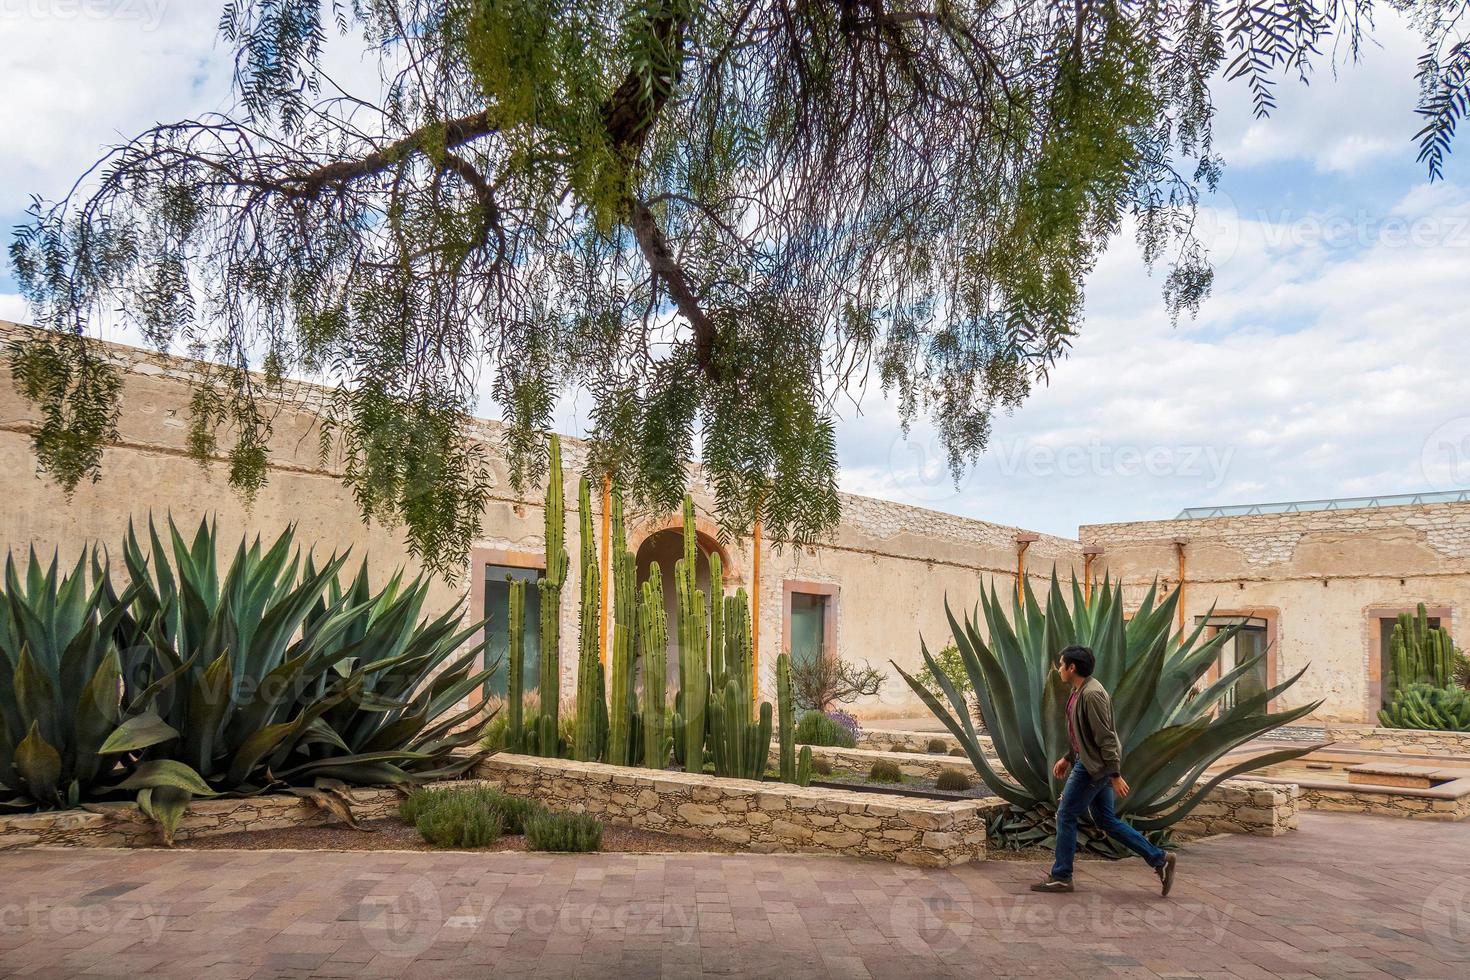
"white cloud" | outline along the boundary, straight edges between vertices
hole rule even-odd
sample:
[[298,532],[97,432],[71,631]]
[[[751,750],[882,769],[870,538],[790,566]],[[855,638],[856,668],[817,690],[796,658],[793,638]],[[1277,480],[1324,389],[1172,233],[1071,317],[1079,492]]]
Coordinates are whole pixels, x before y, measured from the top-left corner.
[[1414,76],[1424,41],[1395,10],[1379,8],[1374,11],[1376,26],[1357,63],[1346,61],[1334,71],[1329,61],[1320,59],[1308,85],[1303,85],[1293,76],[1279,77],[1276,87],[1277,107],[1267,119],[1255,119],[1248,88],[1239,82],[1214,85],[1218,105],[1217,144],[1229,167],[1263,167],[1287,161],[1306,161],[1321,173],[1352,173],[1366,164],[1411,151],[1411,140],[1419,125],[1413,111],[1419,92]]
[[[1054,371],[1050,386],[1037,392],[1011,417],[997,417],[992,449],[956,492],[943,473],[937,445],[926,427],[916,431],[917,449],[898,441],[892,406],[871,399],[867,415],[841,427],[847,489],[1068,535],[1081,523],[1167,517],[1185,506],[1439,489],[1470,472],[1470,458],[1441,460],[1444,445],[1470,452],[1470,420],[1449,436],[1431,435],[1465,417],[1462,379],[1470,375],[1470,351],[1463,343],[1465,242],[1444,234],[1418,243],[1383,239],[1370,225],[1368,245],[1333,248],[1259,221],[1243,222],[1235,250],[1197,321],[1174,329],[1126,234],[1107,253],[1090,285],[1088,318],[1072,355]],[[1441,185],[1431,192],[1415,187],[1392,208],[1392,214],[1442,230],[1470,223],[1470,201],[1460,189]]]

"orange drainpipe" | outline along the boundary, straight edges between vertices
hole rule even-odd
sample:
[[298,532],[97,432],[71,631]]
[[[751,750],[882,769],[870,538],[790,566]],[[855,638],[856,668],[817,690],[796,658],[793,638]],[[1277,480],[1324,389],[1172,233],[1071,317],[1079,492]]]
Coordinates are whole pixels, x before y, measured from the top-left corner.
[[761,586],[760,581],[762,530],[762,522],[758,508],[754,524],[753,535],[752,611],[752,670],[751,687],[753,704],[758,698],[757,692],[759,673],[760,627],[760,610]]
[[1091,546],[1083,548],[1084,566],[1084,601],[1090,601],[1093,582],[1093,564],[1096,558],[1102,554],[1103,548],[1096,546]]
[[599,653],[600,663],[605,667],[607,663],[610,574],[609,575],[610,557],[611,479],[610,474],[604,474],[602,504],[603,509],[601,563],[601,593],[599,635]]
[[1188,543],[1188,538],[1176,538],[1173,542],[1176,548],[1179,597],[1178,602],[1178,628],[1181,636],[1185,626],[1185,597],[1186,571],[1185,548]]
[[1017,553],[1016,557],[1017,563],[1017,600],[1024,603],[1025,554],[1030,544],[1040,539],[1038,534],[1032,533],[1024,533],[1016,535],[1015,540],[1017,547]]

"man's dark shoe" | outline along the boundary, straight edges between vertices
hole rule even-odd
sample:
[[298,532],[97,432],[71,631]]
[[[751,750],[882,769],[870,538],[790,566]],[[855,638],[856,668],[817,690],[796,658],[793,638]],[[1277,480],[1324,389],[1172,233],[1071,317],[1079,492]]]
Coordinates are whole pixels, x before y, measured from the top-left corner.
[[1176,854],[1167,854],[1163,865],[1155,870],[1162,883],[1162,894],[1165,898],[1170,894],[1175,876]]
[[1068,879],[1061,879],[1048,875],[1044,881],[1031,885],[1030,890],[1035,892],[1054,893],[1070,893],[1074,891],[1074,887],[1072,881]]

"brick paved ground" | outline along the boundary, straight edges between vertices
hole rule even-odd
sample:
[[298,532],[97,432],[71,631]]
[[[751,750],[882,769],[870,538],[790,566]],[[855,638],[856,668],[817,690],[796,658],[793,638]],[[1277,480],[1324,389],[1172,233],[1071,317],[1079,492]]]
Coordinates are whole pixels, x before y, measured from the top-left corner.
[[1079,864],[1079,891],[1071,896],[1032,895],[1025,888],[1043,866],[999,860],[939,873],[849,859],[776,855],[558,856],[397,853],[37,851],[0,854],[0,975],[120,975],[154,977],[413,976],[680,977],[704,973],[802,978],[1051,975],[1258,977],[1272,975],[1436,977],[1470,975],[1470,827],[1353,815],[1305,814],[1300,832],[1278,839],[1227,837],[1196,843],[1183,854],[1175,895],[1162,901],[1141,862]]

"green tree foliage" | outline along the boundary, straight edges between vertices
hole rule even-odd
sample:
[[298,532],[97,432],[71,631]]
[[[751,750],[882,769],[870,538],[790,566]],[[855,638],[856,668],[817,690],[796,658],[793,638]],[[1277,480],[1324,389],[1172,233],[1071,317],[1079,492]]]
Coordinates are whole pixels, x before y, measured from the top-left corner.
[[[1281,74],[1304,74],[1322,46],[1356,54],[1372,1],[1272,3],[912,0],[377,0],[232,0],[221,18],[222,41],[235,52],[234,105],[225,112],[157,127],[111,150],[67,198],[36,203],[10,250],[19,283],[44,331],[9,352],[17,383],[43,414],[34,444],[41,463],[66,489],[99,472],[102,446],[116,438],[117,370],[82,342],[99,311],[121,310],[154,345],[210,359],[194,400],[191,445],[199,457],[227,456],[232,484],[250,494],[266,478],[273,407],[296,376],[334,385],[323,450],[339,452],[364,516],[407,524],[409,545],[433,565],[456,564],[475,536],[490,480],[482,448],[465,430],[483,376],[509,423],[505,446],[518,487],[541,472],[540,440],[560,391],[580,387],[592,397],[593,473],[617,471],[635,504],[673,509],[686,486],[685,460],[700,456],[729,532],[744,533],[759,508],[770,540],[806,543],[838,519],[833,412],[874,382],[897,399],[905,426],[922,412],[932,416],[956,472],[987,445],[993,411],[1017,405],[1066,351],[1079,325],[1085,279],[1108,241],[1131,221],[1145,260],[1164,264],[1163,295],[1172,313],[1194,309],[1211,288],[1207,253],[1191,232],[1199,195],[1218,180],[1208,81],[1221,70],[1248,83],[1263,114]],[[1426,33],[1423,157],[1437,175],[1465,100],[1466,48],[1454,43],[1463,1],[1399,0]],[[382,70],[378,91],[346,92],[320,66],[332,31],[364,43]]]

